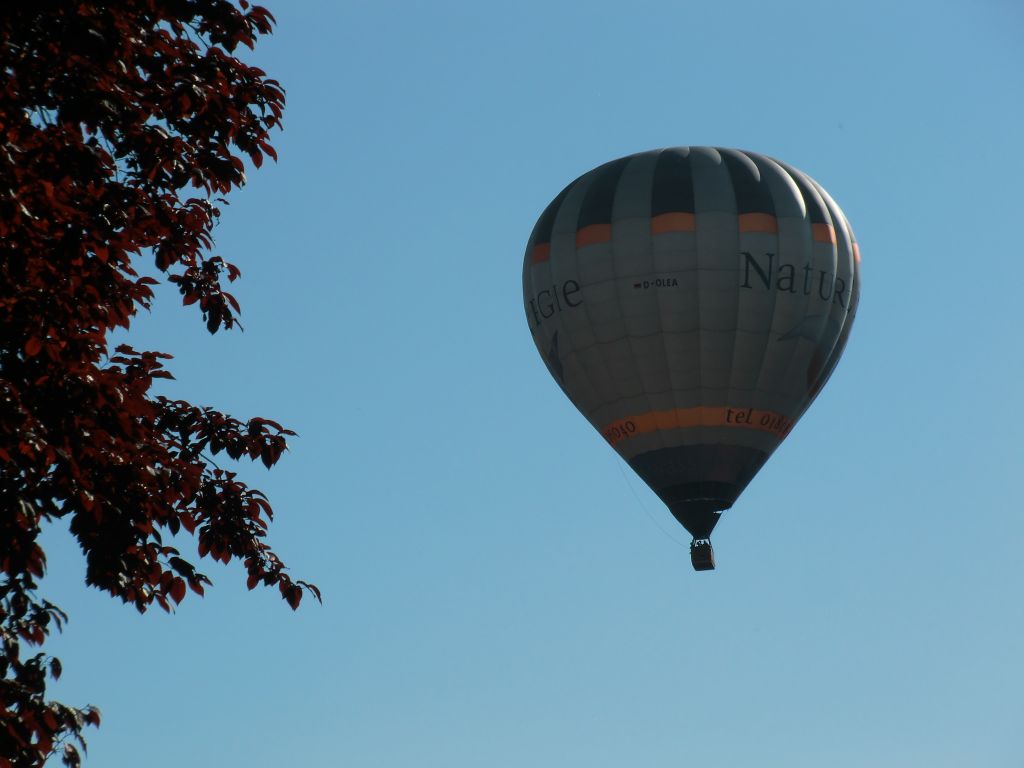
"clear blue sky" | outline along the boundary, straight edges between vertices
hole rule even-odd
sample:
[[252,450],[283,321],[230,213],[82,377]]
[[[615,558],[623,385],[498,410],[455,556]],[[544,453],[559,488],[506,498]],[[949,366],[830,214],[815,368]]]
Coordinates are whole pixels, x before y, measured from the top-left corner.
[[[999,768],[1024,765],[1022,433],[1021,180],[1024,176],[1024,8],[1015,0],[936,2],[406,2],[270,3],[280,26],[251,59],[287,86],[288,105],[278,164],[262,169],[224,212],[217,249],[240,266],[244,332],[207,336],[196,314],[169,294],[138,323],[133,345],[173,352],[174,394],[245,416],[273,417],[300,433],[278,468],[246,467],[243,475],[268,493],[278,514],[271,539],[296,576],[318,583],[326,599],[294,613],[270,590],[245,592],[243,569],[202,562],[215,584],[205,600],[186,600],[175,616],[138,614],[83,585],[84,563],[64,530],[47,533],[50,568],[44,593],[71,613],[71,624],[52,646],[66,667],[55,696],[103,708],[104,727],[90,732],[90,766],[589,768],[706,766]],[[650,148],[688,144],[739,147],[778,157],[816,177],[845,208],[863,251],[863,295],[849,347],[827,389],[716,530],[717,572],[692,572],[685,532],[563,397],[536,354],[523,317],[520,280],[523,251],[536,216],[567,182],[603,161]]]

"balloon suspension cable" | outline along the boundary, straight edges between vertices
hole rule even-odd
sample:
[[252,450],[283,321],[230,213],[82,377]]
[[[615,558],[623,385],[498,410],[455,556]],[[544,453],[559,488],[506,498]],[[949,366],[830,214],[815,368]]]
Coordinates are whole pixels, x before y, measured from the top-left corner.
[[618,457],[614,457],[614,463],[618,468],[623,478],[626,485],[631,491],[639,506],[654,526],[668,539],[677,546],[681,547],[685,547],[685,542],[668,531],[654,515],[637,492],[627,473],[624,468],[624,463]]
[[690,545],[691,557],[691,561],[695,571],[699,571],[714,570],[715,566],[714,554],[710,539],[700,539],[694,538]]

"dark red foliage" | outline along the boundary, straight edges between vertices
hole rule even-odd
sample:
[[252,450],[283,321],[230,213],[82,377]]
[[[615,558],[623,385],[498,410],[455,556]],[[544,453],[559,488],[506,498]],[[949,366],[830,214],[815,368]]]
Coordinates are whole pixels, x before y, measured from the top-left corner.
[[86,558],[86,581],[143,611],[155,604],[168,611],[191,591],[201,595],[210,581],[161,536],[183,530],[196,537],[199,557],[243,561],[250,585],[274,585],[293,609],[312,586],[292,579],[263,538],[273,511],[265,496],[210,460],[218,454],[275,464],[293,433],[268,419],[236,420],[213,409],[152,395],[153,380],[172,377],[163,365],[170,355],[107,345],[110,331],[129,327],[134,314],[152,301],[154,279],[138,276],[132,261],[151,257],[188,304],[197,306],[210,333],[237,324],[238,303],[223,287],[239,275],[237,268],[209,252],[221,196],[244,184],[244,157],[258,167],[266,154],[275,157],[268,135],[280,122],[285,93],[276,82],[234,56],[239,45],[252,48],[260,35],[270,33],[273,17],[263,8],[217,0],[125,0],[114,3],[35,0],[5,3],[0,16],[0,642],[0,766],[38,766],[55,753],[68,765],[79,765],[82,728],[100,723],[97,710],[68,707],[45,699],[46,677],[60,675],[59,660],[26,649],[40,644],[67,617],[35,591],[47,561],[37,541],[42,524],[67,517]]

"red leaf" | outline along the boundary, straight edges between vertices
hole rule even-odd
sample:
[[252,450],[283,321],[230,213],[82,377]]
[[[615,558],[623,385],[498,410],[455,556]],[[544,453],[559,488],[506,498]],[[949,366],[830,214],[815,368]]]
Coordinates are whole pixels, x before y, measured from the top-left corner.
[[29,338],[25,345],[24,349],[26,356],[31,357],[38,355],[42,348],[42,342],[38,337],[34,337]]
[[[35,747],[39,754],[46,756],[52,751],[53,739],[49,734],[39,734],[38,741]],[[54,730],[56,730],[56,726],[54,726]]]
[[261,458],[262,462],[268,469],[272,467],[277,458],[273,450],[270,446],[265,446],[261,452]]
[[170,594],[175,603],[180,604],[186,593],[186,585],[183,579],[179,577],[175,577],[170,588]]
[[318,601],[322,604],[322,597],[321,592],[318,587],[314,585],[304,581],[298,581],[297,584],[301,585],[312,593]]
[[278,157],[276,152],[272,146],[267,142],[262,139],[259,143],[260,148],[268,155],[277,161]]

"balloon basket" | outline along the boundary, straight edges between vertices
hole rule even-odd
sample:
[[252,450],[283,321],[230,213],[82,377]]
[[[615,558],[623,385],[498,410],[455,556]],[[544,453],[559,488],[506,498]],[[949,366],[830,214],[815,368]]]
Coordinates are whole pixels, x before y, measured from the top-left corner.
[[701,571],[714,570],[715,566],[714,553],[709,539],[704,539],[700,540],[694,539],[690,546],[692,564],[695,571]]

